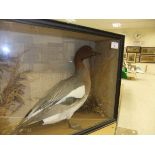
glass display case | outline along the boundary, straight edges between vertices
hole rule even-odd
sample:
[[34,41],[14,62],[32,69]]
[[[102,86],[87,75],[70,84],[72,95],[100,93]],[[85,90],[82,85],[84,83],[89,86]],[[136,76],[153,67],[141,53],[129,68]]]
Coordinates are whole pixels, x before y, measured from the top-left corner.
[[117,120],[121,78],[121,73],[124,44],[124,36],[122,35],[86,27],[70,24],[53,20],[0,20],[0,134],[55,134],[88,134]]

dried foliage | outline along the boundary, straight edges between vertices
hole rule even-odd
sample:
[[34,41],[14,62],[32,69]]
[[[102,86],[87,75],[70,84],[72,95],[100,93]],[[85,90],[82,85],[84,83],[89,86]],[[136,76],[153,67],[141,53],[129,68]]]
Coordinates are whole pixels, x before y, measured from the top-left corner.
[[79,111],[84,112],[92,112],[100,114],[100,116],[105,117],[103,105],[98,101],[97,100],[93,95],[90,95],[84,104],[79,110]]
[[91,97],[87,99],[87,100],[84,104],[79,110],[81,112],[91,112],[99,114],[101,117],[105,117],[106,116],[105,113],[104,108],[105,110],[103,103],[98,101],[97,100],[95,97],[91,96]]
[[[0,59],[0,134],[10,134],[12,131],[14,127],[9,123],[8,116],[9,116],[14,112],[18,110],[24,103],[23,97],[24,93],[25,86],[23,82],[26,80],[26,75],[28,71],[21,72],[20,69],[20,59],[26,51],[25,50],[22,54],[15,58],[10,58],[4,59],[2,56]],[[4,84],[2,88],[2,82],[6,83]],[[6,77],[7,75],[7,79]]]
[[[24,103],[23,97],[24,93],[25,86],[23,82],[24,81],[26,80],[26,74],[28,71],[21,72],[20,69],[20,60],[21,56],[26,52],[22,53],[22,54],[15,58],[6,59],[0,58],[0,134],[9,134],[13,127],[11,126],[7,117],[19,109]],[[2,82],[6,83],[2,88]],[[9,78],[6,78],[6,74],[7,76]]]
[[1,58],[0,59],[0,82],[2,82],[2,80],[4,72],[8,72],[7,73],[9,76],[9,80],[8,80],[6,85],[4,88],[0,88],[0,108],[4,110],[0,110],[0,115],[3,116],[7,115],[8,113],[10,114],[17,110],[20,106],[24,104],[23,96],[24,92],[25,86],[23,83],[24,80],[26,80],[26,73],[29,71],[20,72],[20,60],[21,56],[26,52],[23,53],[17,57],[16,58],[12,58],[5,60]]
[[1,59],[0,60],[0,115],[6,113],[6,109],[3,107],[1,107],[2,99],[3,101],[2,94],[2,88],[1,87],[2,83],[3,73],[9,70],[9,65],[4,63],[3,61],[5,60]]
[[1,58],[0,61],[0,79],[2,83],[2,80],[4,72],[7,72],[9,75],[9,81],[8,79],[6,86],[2,89],[1,87],[0,96],[0,114],[1,116],[5,116],[10,114],[16,111],[20,106],[24,104],[23,96],[24,92],[25,86],[23,83],[24,80],[26,80],[26,73],[28,72],[20,72],[20,59],[21,55],[13,59],[8,60],[11,61],[10,65],[7,64],[6,61]]

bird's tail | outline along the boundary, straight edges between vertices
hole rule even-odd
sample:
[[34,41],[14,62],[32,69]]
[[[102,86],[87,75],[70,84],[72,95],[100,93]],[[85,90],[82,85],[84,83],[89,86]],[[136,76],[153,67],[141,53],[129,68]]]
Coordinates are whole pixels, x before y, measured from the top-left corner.
[[28,121],[24,118],[23,118],[13,131],[12,134],[16,135],[24,133],[22,132],[29,129],[27,128],[29,125],[29,121]]

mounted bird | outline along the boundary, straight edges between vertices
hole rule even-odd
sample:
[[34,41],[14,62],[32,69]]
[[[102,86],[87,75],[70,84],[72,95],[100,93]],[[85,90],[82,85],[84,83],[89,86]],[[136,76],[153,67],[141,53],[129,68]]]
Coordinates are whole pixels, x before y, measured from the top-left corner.
[[97,55],[98,53],[93,50],[90,46],[85,45],[78,49],[75,55],[74,59],[75,71],[73,75],[67,79],[61,81],[48,91],[47,95],[39,100],[34,106],[26,115],[24,118],[17,127],[15,131],[21,131],[19,130],[35,123],[42,121],[44,125],[49,124],[53,124],[59,122],[63,120],[68,120],[69,127],[73,128],[77,128],[71,124],[70,119],[73,115],[85,102],[90,92],[91,84],[90,76],[88,68],[84,65],[83,60]]

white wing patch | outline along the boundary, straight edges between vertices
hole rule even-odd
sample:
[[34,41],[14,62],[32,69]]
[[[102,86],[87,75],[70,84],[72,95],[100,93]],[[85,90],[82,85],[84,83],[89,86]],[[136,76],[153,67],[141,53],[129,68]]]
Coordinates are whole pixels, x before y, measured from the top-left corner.
[[[83,85],[73,90],[67,95],[57,102],[56,104],[59,104],[63,102],[68,98],[71,97],[78,98],[82,98],[85,94],[85,86]],[[38,110],[31,114],[27,117],[27,120],[41,112],[43,109],[39,109],[41,110]]]
[[64,97],[55,104],[60,104],[60,103],[65,101],[67,98],[71,97],[78,98],[82,98],[85,94],[85,86],[83,85],[71,91],[68,95]]
[[43,122],[43,125],[56,123],[62,120],[66,119],[66,116],[59,113],[60,114],[57,114],[53,116],[51,116],[43,120],[44,124]]

